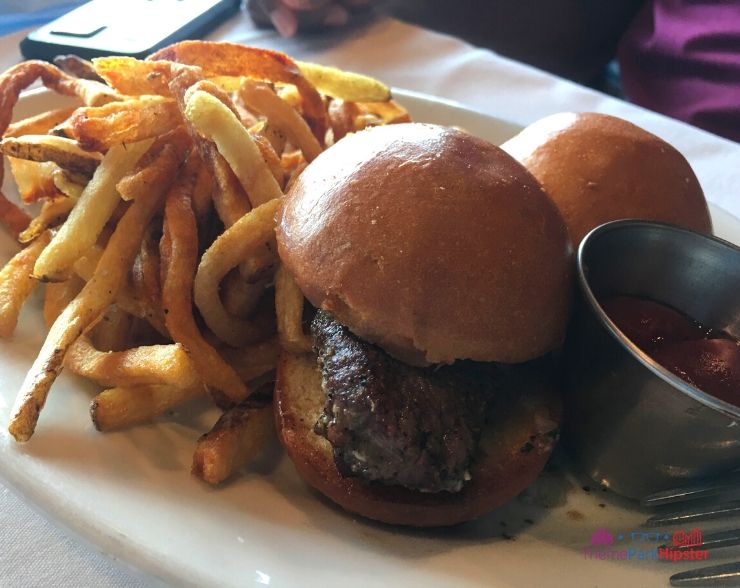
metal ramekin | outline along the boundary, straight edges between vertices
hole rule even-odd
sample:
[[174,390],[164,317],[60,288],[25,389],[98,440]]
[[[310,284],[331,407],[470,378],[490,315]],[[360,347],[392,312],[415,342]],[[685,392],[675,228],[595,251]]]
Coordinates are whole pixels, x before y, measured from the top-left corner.
[[644,297],[668,304],[704,324],[740,338],[740,250],[730,243],[667,224],[633,220],[611,222],[592,230],[580,244],[577,257],[578,299],[566,346],[567,365],[565,443],[589,477],[621,494],[635,499],[698,478],[740,467],[740,408],[706,394],[659,365],[624,336],[604,312],[598,300],[613,293]]

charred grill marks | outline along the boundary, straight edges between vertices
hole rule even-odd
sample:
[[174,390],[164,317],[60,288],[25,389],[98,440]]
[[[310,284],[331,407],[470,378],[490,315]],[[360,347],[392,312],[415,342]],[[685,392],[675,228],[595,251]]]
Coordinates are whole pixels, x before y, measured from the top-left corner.
[[460,365],[437,368],[415,368],[399,362],[377,347],[361,340],[323,311],[318,311],[311,327],[326,396],[324,411],[316,426],[316,432],[327,438],[332,445],[336,464],[342,475],[359,477],[368,481],[402,486],[425,492],[458,492],[470,477],[470,467],[475,455],[498,373],[495,365],[464,362]]

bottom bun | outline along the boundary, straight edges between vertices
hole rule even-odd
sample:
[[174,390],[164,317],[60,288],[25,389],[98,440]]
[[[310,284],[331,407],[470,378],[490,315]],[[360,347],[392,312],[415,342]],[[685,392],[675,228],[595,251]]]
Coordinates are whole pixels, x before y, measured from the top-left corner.
[[275,402],[278,435],[289,456],[306,482],[348,511],[385,523],[422,527],[454,525],[476,518],[511,500],[534,481],[543,468],[557,440],[557,428],[560,422],[560,397],[555,393],[550,370],[531,364],[507,368],[510,377],[506,391],[500,395],[505,401],[495,407],[493,420],[484,429],[474,465],[471,469],[472,478],[459,493],[424,493],[397,486],[382,485],[340,475],[334,462],[332,448],[328,441],[314,432],[314,426],[323,408],[325,396],[321,386],[321,375],[314,356],[300,356],[283,354],[278,367]]

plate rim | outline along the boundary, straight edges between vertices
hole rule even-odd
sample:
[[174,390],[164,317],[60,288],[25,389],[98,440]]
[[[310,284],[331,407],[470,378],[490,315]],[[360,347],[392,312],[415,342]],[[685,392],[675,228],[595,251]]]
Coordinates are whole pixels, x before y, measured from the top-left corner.
[[[65,509],[63,500],[54,501],[54,491],[44,492],[45,484],[34,484],[31,474],[24,476],[12,466],[4,466],[4,460],[0,460],[0,478],[7,487],[36,513],[43,517],[45,521],[61,529],[66,534],[131,574],[149,582],[153,580],[160,584],[196,585],[211,581],[210,577],[187,577],[179,575],[171,557],[158,559],[156,553],[149,553],[144,549],[138,549],[135,541],[128,537],[121,539],[105,525],[96,525],[90,517],[79,517]],[[476,110],[462,103],[419,92],[393,88],[394,97],[416,101],[484,118],[507,127],[515,132],[523,127],[510,121]],[[39,88],[21,94],[19,103],[25,99],[39,99],[46,95],[57,95],[45,88]],[[733,221],[740,223],[740,219],[720,206],[710,203],[712,215],[717,211]],[[244,585],[264,586],[253,575],[249,576],[245,574]]]

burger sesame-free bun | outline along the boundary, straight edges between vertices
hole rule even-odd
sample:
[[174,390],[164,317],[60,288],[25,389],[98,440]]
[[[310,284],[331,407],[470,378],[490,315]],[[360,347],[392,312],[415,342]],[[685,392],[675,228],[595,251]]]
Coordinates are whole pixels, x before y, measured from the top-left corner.
[[412,123],[378,127],[348,136],[321,154],[308,166],[289,191],[276,232],[280,258],[311,303],[330,312],[359,337],[377,344],[398,358],[411,364],[450,363],[458,359],[518,363],[543,355],[561,344],[570,306],[572,253],[563,220],[535,179],[520,164],[497,147],[461,131],[439,126]]
[[549,369],[530,365],[512,367],[508,379],[508,399],[494,412],[494,419],[483,432],[477,455],[471,470],[471,479],[460,492],[423,493],[398,486],[387,486],[340,475],[335,464],[330,443],[313,431],[324,404],[325,396],[321,386],[321,375],[314,356],[283,355],[279,363],[275,390],[276,426],[280,440],[302,479],[346,510],[368,518],[392,524],[418,526],[434,526],[451,525],[474,519],[511,500],[535,480],[549,458],[556,441],[555,433],[560,421],[560,397],[553,391]]
[[703,233],[711,233],[712,225],[706,201],[698,181],[689,164],[679,151],[658,137],[622,119],[598,113],[560,113],[539,120],[505,143],[501,147],[524,165],[538,180],[559,208],[575,245],[593,228],[608,221],[629,218],[636,218],[674,223]]

